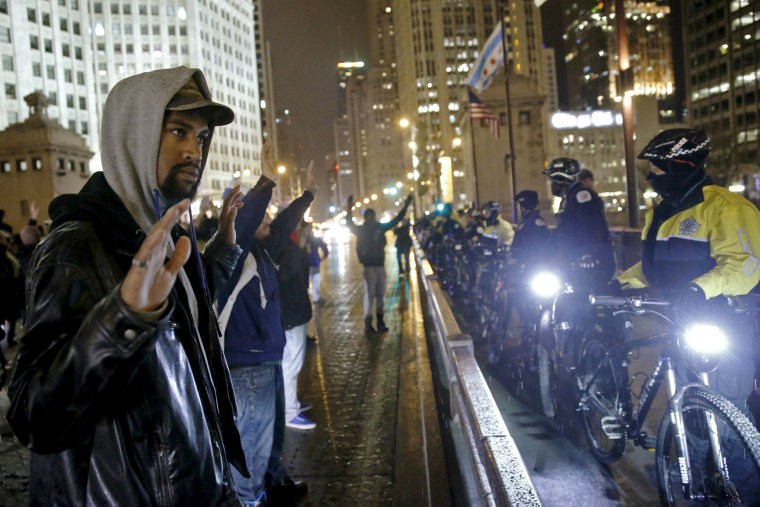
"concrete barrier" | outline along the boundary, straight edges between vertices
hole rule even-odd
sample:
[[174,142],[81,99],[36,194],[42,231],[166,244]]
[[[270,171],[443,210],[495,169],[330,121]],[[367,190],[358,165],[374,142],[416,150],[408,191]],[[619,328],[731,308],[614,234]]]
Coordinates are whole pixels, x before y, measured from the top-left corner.
[[542,505],[522,458],[506,426],[474,355],[471,337],[461,331],[443,290],[423,252],[415,240],[414,255],[426,305],[426,320],[434,335],[431,340],[431,361],[436,370],[434,377],[436,388],[446,394],[437,396],[451,436],[455,449],[455,457],[466,493],[462,495],[470,505],[507,506],[538,506]]

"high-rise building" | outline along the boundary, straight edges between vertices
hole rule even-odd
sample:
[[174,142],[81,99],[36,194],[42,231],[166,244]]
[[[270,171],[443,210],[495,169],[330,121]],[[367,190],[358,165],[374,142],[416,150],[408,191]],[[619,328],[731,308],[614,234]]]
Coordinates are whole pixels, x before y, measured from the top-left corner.
[[369,24],[370,50],[369,68],[367,74],[366,128],[367,136],[365,172],[364,180],[368,192],[395,197],[397,193],[397,182],[405,181],[406,167],[411,168],[411,158],[405,161],[404,154],[404,140],[407,133],[399,124],[400,119],[395,44],[396,33],[393,19],[392,0],[369,0],[367,7]]
[[714,1],[692,0],[681,4],[682,12],[687,84],[688,123],[695,127],[705,129],[711,137],[712,151],[709,161],[710,172],[720,183],[731,184],[741,182],[745,184],[748,197],[760,203],[760,145],[758,141],[760,124],[760,10],[756,1],[750,0]]
[[339,116],[334,123],[337,161],[339,165],[338,184],[338,196],[339,202],[343,202],[349,195],[353,195],[358,199],[366,193],[367,185],[365,180],[367,153],[367,139],[366,120],[368,91],[367,86],[367,75],[365,63],[361,61],[354,62],[341,62],[337,63],[338,79],[338,108]]
[[[614,3],[595,0],[564,0],[558,3],[563,16],[564,34],[564,52],[562,56],[566,68],[570,108],[576,110],[609,109],[623,95],[619,78]],[[670,19],[670,8],[665,0],[648,1],[626,0],[624,3],[631,64],[633,75],[633,94],[652,96],[662,100],[661,121],[674,121],[675,117],[672,104],[668,99],[674,93],[674,82]]]
[[450,159],[454,174],[454,195],[459,196],[464,184],[457,179],[468,177],[463,167],[459,124],[467,104],[467,76],[484,43],[500,20],[504,19],[506,40],[509,47],[508,62],[511,72],[533,78],[537,90],[543,90],[543,57],[541,51],[541,22],[538,9],[532,0],[469,0],[394,0],[392,6],[394,17],[401,115],[409,119],[413,127],[420,178],[419,188],[428,195],[427,199],[439,197],[439,160]]
[[553,48],[544,47],[543,50],[543,56],[545,77],[544,84],[544,92],[546,95],[546,102],[545,107],[548,112],[554,112],[559,110],[559,99],[557,79],[556,56],[555,51]]
[[357,200],[362,197],[358,189],[358,179],[353,157],[354,147],[349,120],[345,115],[336,119],[334,125],[334,134],[336,147],[337,181],[336,197],[337,203],[341,204],[345,202],[348,197],[353,195]]
[[[573,111],[556,111],[550,117],[546,132],[547,156],[549,160],[559,157],[567,157],[577,159],[583,167],[592,171],[594,175],[595,189],[605,203],[605,212],[610,225],[627,225],[628,221],[624,151],[624,137],[622,111],[619,104],[615,104],[613,110]],[[633,151],[638,153],[660,129],[658,107],[656,98],[642,95],[634,98],[634,127],[637,134]],[[644,194],[650,184],[641,176],[637,181],[639,193]],[[643,169],[648,165],[640,160],[639,168]]]
[[275,106],[273,92],[271,62],[271,56],[268,43],[264,34],[264,23],[263,0],[254,0],[253,28],[256,38],[255,44],[256,54],[257,81],[258,85],[260,109],[260,124],[262,140],[267,140],[270,136],[274,136],[274,132],[270,131],[274,125],[275,115]]
[[48,116],[65,127],[85,137],[92,151],[99,152],[98,110],[100,106],[92,91],[96,87],[93,69],[93,28],[89,11],[89,3],[83,0],[68,0],[64,2],[48,2],[44,4],[33,1],[18,0],[10,2],[0,2],[0,53],[2,57],[2,72],[0,78],[3,92],[0,96],[0,129],[22,121],[26,108],[23,98],[35,91],[43,92],[49,99]]
[[99,166],[99,130],[100,118],[107,94],[119,80],[136,73],[181,65],[200,68],[205,74],[214,98],[231,106],[237,115],[234,124],[217,129],[200,192],[220,196],[224,188],[238,182],[253,183],[260,172],[258,156],[261,140],[256,44],[253,3],[230,0],[187,0],[181,2],[114,0],[61,0],[41,3],[35,0],[0,1],[0,44],[3,68],[1,80],[4,94],[0,96],[0,128],[19,121],[23,108],[22,97],[36,90],[44,92],[50,100],[49,114],[66,127],[83,135],[96,156],[91,166],[96,170]]

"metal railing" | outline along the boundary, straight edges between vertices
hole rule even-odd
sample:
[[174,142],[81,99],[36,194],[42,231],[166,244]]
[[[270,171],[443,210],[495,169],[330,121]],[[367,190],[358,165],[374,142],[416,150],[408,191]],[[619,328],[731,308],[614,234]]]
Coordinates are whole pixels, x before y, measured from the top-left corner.
[[474,473],[463,478],[463,482],[475,482],[463,485],[469,489],[470,504],[497,506],[541,506],[541,502],[521,456],[506,426],[475,357],[471,337],[461,331],[445,295],[431,267],[419,245],[415,240],[414,254],[427,306],[425,316],[435,335],[431,345],[432,361],[437,371],[435,375],[436,389],[442,388],[449,396],[437,396],[447,406],[441,407],[450,424],[446,425],[450,431],[461,431],[462,435],[453,435],[452,440],[465,443],[455,449],[459,468],[465,471],[467,466]]

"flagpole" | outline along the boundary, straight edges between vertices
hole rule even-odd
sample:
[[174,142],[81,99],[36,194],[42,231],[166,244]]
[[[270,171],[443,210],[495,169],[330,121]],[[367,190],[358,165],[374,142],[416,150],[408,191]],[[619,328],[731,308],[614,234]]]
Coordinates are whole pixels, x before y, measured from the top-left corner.
[[516,192],[516,156],[514,148],[510,92],[509,75],[510,75],[509,68],[507,48],[505,32],[506,6],[502,6],[501,33],[502,48],[504,61],[507,120],[509,148],[510,172],[511,194],[512,222],[517,224],[517,207],[515,198]]
[[474,125],[472,115],[472,105],[471,101],[468,101],[469,114],[469,118],[471,138],[471,146],[473,166],[473,175],[475,183],[475,204],[478,209],[480,205],[479,192],[479,182],[477,174],[477,161],[475,143],[474,129]]

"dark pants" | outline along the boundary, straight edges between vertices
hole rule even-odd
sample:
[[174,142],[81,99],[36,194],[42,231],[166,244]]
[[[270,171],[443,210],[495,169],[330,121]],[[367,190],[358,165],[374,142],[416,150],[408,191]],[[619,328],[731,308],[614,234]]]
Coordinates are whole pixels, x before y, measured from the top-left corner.
[[396,246],[396,252],[399,270],[399,273],[404,273],[409,271],[410,247],[402,247]]

